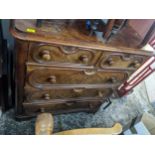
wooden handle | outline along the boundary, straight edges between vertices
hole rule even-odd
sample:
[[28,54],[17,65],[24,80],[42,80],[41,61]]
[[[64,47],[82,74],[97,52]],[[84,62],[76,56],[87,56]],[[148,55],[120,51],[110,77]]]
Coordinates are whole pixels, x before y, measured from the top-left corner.
[[51,75],[48,79],[47,77],[47,81],[48,81],[53,84],[56,83],[56,77],[52,75],[52,77]]
[[35,134],[38,135],[51,135],[53,131],[54,125],[53,116],[49,113],[43,113],[39,115],[38,115],[36,120],[35,127]]
[[104,97],[103,92],[99,91],[98,92],[98,96],[100,97]]
[[107,61],[108,65],[110,65],[110,66],[114,64],[114,62],[112,58],[109,58]]
[[50,94],[47,93],[43,95],[43,98],[46,100],[50,100]]
[[134,67],[136,68],[140,67],[141,63],[140,65],[139,61],[135,60],[134,63]]
[[89,135],[96,134],[94,135],[98,134],[113,135],[117,135],[121,133],[123,129],[121,124],[120,123],[116,123],[112,128],[88,128],[76,129],[64,131],[56,133],[53,134],[58,135]]
[[[57,135],[86,135],[99,134],[116,135],[122,133],[123,128],[121,124],[120,123],[116,123],[112,128],[88,128],[76,129],[64,131],[56,133],[53,134]],[[38,115],[36,120],[35,127],[35,134],[38,135],[51,135],[53,133],[54,123],[53,116],[49,113],[43,113],[39,115]]]
[[82,55],[78,58],[83,62],[86,63],[90,60],[89,59],[87,55]]
[[46,50],[43,50],[41,53],[41,58],[46,61],[47,61],[51,60],[50,51]]

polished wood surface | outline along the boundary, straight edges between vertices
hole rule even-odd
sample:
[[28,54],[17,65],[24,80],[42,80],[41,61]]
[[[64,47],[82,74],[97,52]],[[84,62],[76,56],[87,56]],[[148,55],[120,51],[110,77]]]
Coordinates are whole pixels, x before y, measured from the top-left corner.
[[[26,40],[39,42],[54,43],[60,45],[69,45],[79,47],[83,46],[84,47],[102,49],[102,48],[111,47],[123,48],[123,47],[128,48],[137,48],[137,47],[142,40],[138,33],[135,31],[128,25],[122,29],[119,33],[113,37],[105,44],[102,39],[101,39],[96,36],[89,36],[88,33],[85,28],[85,20],[74,20],[71,22],[69,22],[70,24],[64,20],[50,20],[50,22],[46,20],[42,26],[41,28],[37,28],[36,25],[36,20],[32,19],[22,20],[23,19],[21,19],[15,20],[12,24],[13,29],[11,29],[12,34],[17,38],[22,40]],[[35,32],[31,32],[27,31],[29,29],[28,28],[36,31]]]

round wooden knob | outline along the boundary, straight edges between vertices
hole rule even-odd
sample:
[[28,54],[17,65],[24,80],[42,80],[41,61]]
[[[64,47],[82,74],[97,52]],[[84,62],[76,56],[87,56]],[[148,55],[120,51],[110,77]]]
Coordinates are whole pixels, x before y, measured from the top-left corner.
[[111,83],[116,83],[117,81],[118,80],[114,77],[111,77],[110,80]]
[[110,58],[107,60],[107,64],[111,66],[111,64],[112,66],[114,62],[112,58]]
[[98,94],[99,97],[103,97],[103,95],[104,97],[103,92],[99,91]]
[[134,61],[134,67],[136,68],[140,67],[141,63],[140,65],[139,61],[135,60],[137,61]]
[[88,59],[87,55],[81,55],[80,58],[81,61],[85,63],[87,63],[89,61],[89,57]]
[[51,59],[50,52],[51,51],[45,50],[41,52],[41,56],[43,60],[48,61]]
[[45,100],[49,100],[50,98],[50,94],[47,93],[43,95],[43,97]]
[[56,77],[55,76],[51,76],[47,79],[50,83],[54,83],[52,84],[56,83]]

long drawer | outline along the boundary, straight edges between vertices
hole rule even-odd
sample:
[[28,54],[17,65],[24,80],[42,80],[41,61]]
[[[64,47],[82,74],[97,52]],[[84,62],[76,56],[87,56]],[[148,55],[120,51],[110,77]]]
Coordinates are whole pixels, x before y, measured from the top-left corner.
[[66,68],[50,67],[43,67],[27,65],[27,82],[32,86],[38,88],[48,89],[56,87],[80,87],[80,88],[85,86],[86,85],[97,85],[101,87],[101,86],[106,84],[108,85],[110,84],[119,85],[128,78],[128,72],[116,71],[99,70],[87,69],[70,69]]
[[111,87],[99,88],[76,88],[60,89],[56,89],[44,90],[36,89],[27,85],[25,88],[25,101],[28,102],[38,103],[47,102],[55,101],[59,102],[64,101],[80,100],[89,99],[95,100],[102,99],[108,97],[117,97],[116,86],[115,89]]
[[44,111],[45,112],[51,112],[53,114],[65,113],[72,112],[78,112],[82,111],[89,112],[93,112],[97,111],[100,106],[102,103],[102,102],[98,100],[99,101],[92,101],[88,100],[86,101],[78,101],[55,103],[56,102],[47,103],[43,102],[38,104],[36,104],[25,102],[23,104],[24,109],[25,113],[31,115],[31,114],[34,115],[36,114]]

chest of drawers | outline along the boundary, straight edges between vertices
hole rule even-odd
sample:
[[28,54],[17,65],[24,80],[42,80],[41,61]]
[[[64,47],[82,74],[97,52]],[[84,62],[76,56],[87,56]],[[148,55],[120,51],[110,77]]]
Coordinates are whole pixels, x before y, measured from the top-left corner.
[[88,36],[83,27],[83,21],[79,20],[75,20],[71,25],[67,24],[63,21],[58,23],[55,21],[50,23],[46,22],[39,28],[35,26],[36,20],[13,20],[10,30],[12,34],[16,39],[14,62],[15,66],[15,74],[16,114],[18,118],[33,116],[43,111],[47,111],[56,114],[61,113],[82,111],[93,112],[97,110],[104,100],[110,97],[117,98],[117,88],[142,64],[153,54],[148,51],[143,51],[135,47],[140,41],[140,37],[136,34],[131,32],[134,31],[129,27],[123,29],[114,37],[106,43],[104,43],[95,36]]

